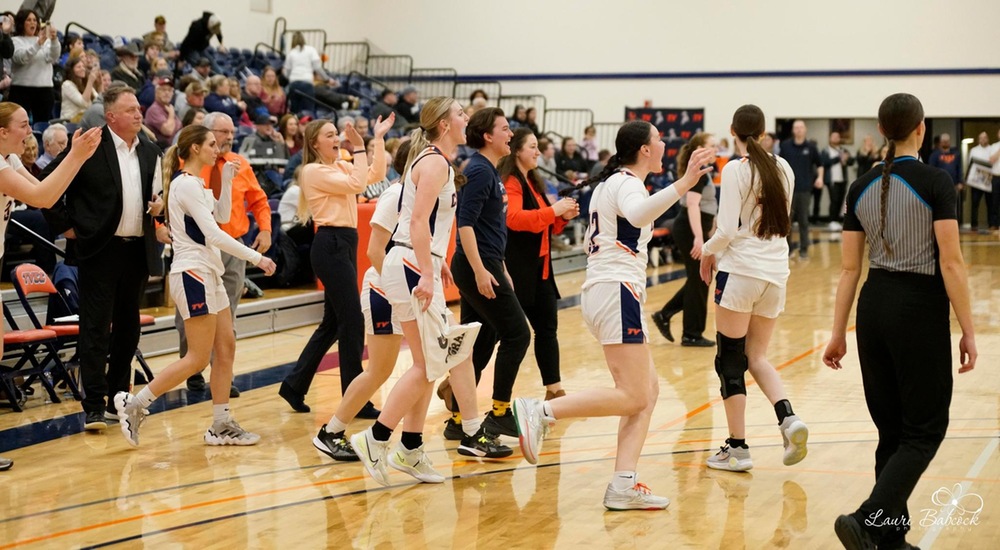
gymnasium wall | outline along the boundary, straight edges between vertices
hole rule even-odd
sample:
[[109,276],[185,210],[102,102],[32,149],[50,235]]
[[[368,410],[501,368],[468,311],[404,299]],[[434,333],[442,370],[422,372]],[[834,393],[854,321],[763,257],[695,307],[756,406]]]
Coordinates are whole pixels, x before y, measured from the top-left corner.
[[251,48],[258,40],[270,43],[274,17],[286,16],[290,28],[324,27],[330,41],[369,40],[376,51],[413,56],[415,67],[454,67],[462,75],[504,76],[504,94],[544,94],[550,107],[582,107],[594,109],[597,121],[621,121],[625,105],[639,106],[648,98],[656,106],[705,107],[708,131],[725,132],[734,109],[747,101],[760,105],[770,118],[872,118],[882,97],[897,91],[908,91],[922,98],[928,117],[997,116],[1000,75],[870,76],[775,78],[629,79],[625,78],[542,80],[557,75],[585,76],[695,72],[737,72],[956,69],[1000,69],[1000,54],[993,38],[1000,15],[1000,2],[989,0],[953,0],[947,3],[930,0],[841,0],[831,3],[772,0],[755,3],[721,0],[709,3],[632,0],[548,0],[434,0],[402,2],[391,0],[344,0],[325,2],[302,0],[271,0],[272,14],[250,13],[251,0],[202,1],[174,0],[155,8],[133,0],[59,2],[54,19],[61,28],[69,18],[90,23],[99,32],[140,34],[151,27],[152,16],[161,13],[167,17],[170,36],[179,42],[191,21],[205,8],[219,13],[228,45]]

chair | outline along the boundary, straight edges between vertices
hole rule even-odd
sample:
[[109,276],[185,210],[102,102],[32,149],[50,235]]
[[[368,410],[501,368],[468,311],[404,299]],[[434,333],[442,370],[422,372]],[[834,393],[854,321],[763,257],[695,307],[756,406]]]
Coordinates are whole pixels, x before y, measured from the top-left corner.
[[[54,330],[36,329],[22,330],[16,329],[16,323],[5,303],[2,311],[9,326],[15,330],[6,331],[3,338],[4,344],[5,360],[14,359],[14,366],[0,366],[0,387],[6,395],[10,406],[15,412],[22,412],[25,399],[28,394],[33,393],[28,389],[36,378],[41,382],[53,403],[61,402],[55,390],[54,383],[62,380],[70,390],[76,400],[83,400],[77,384],[69,374],[58,355],[58,336]],[[26,377],[25,381],[19,388],[13,379],[20,376]],[[46,365],[51,363],[52,367],[47,370]]]

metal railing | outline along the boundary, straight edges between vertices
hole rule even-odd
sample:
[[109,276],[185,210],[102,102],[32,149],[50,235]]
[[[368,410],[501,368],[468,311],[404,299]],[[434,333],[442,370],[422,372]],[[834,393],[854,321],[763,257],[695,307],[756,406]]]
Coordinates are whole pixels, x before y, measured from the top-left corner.
[[502,96],[502,89],[500,81],[463,81],[459,82],[455,82],[450,96],[459,100],[464,106],[469,102],[469,98],[473,91],[477,90],[481,90],[485,92],[488,97],[487,105],[498,106],[500,97]]
[[276,18],[273,29],[271,46],[278,51],[284,51],[284,44],[279,42],[279,38],[283,36],[285,29],[287,29],[287,20],[283,16]]
[[64,29],[64,36],[68,35],[72,27],[75,27],[94,36],[101,41],[114,48],[114,41],[109,39],[107,36],[102,35],[83,25],[74,21],[70,21]]
[[326,57],[326,70],[332,74],[344,75],[353,72],[365,73],[370,53],[370,45],[366,42],[329,42],[324,45],[323,52]]
[[455,81],[457,77],[457,70],[450,68],[412,68],[409,82],[419,89],[420,95],[423,99],[440,96],[451,97]]
[[544,129],[546,133],[553,132],[563,136],[573,137],[578,140],[582,138],[584,129],[593,124],[594,115],[592,110],[588,109],[547,109],[545,113],[545,124]]
[[599,150],[606,149],[614,153],[615,149],[615,140],[619,129],[623,123],[621,122],[598,122],[593,124],[597,133],[597,141]]
[[327,39],[326,31],[323,29],[286,29],[281,36],[281,48],[278,48],[283,52],[287,52],[290,48],[292,36],[296,33],[302,33],[306,45],[312,46],[320,53],[324,52],[325,46]]
[[398,91],[409,84],[410,80],[413,63],[412,57],[408,55],[369,55],[366,67],[366,75],[379,80],[385,83],[391,88]]
[[535,124],[540,128],[544,128],[544,115],[547,103],[545,96],[541,95],[505,95],[500,97],[498,106],[511,118],[514,114],[517,106],[522,106],[527,109],[534,108],[536,111],[536,117]]
[[[392,87],[387,83],[353,70],[347,77],[344,84],[349,94],[367,98],[374,103],[380,101],[380,93],[385,89],[392,89]],[[370,85],[366,88],[359,85],[363,82],[367,82]]]

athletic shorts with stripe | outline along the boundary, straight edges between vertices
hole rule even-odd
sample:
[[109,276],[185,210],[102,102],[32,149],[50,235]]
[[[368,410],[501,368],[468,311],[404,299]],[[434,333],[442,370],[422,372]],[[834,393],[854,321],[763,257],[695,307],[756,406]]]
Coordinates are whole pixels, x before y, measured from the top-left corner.
[[[411,302],[412,289],[418,284],[420,277],[420,270],[413,250],[402,246],[394,246],[388,253],[383,263],[381,278],[381,289],[391,306],[396,319],[400,323],[414,320],[415,316]],[[433,300],[446,309],[442,282],[440,273],[443,260],[433,256],[434,280],[434,291]]]
[[186,320],[195,317],[211,314],[216,314],[229,307],[229,299],[221,278],[209,270],[188,270],[178,273],[169,273],[170,294],[182,318]]
[[773,319],[778,317],[784,309],[786,296],[786,289],[764,280],[753,277],[719,271],[716,276],[715,303],[720,306],[729,310]]
[[381,278],[373,267],[365,272],[361,293],[361,307],[365,323],[365,335],[403,335],[402,330],[398,320],[382,286]]
[[582,291],[581,300],[581,309],[587,327],[602,345],[617,344],[640,344],[648,342],[648,334],[643,307],[646,295],[645,288],[631,283],[609,282],[599,282],[589,286]]

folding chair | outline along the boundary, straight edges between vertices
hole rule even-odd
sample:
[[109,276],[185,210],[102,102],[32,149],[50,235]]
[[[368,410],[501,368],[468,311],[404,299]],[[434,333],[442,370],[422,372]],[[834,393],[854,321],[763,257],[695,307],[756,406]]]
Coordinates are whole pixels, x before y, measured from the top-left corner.
[[[57,353],[57,334],[53,330],[36,329],[22,330],[14,329],[4,333],[4,360],[15,360],[13,366],[0,366],[0,385],[7,397],[10,407],[16,412],[22,412],[26,397],[30,392],[26,391],[35,378],[40,380],[53,403],[61,402],[53,384],[60,379],[64,380],[76,400],[82,399],[76,384],[69,376]],[[4,303],[3,308],[4,316],[11,327],[17,327],[12,315]],[[20,376],[26,377],[26,382],[19,387],[13,380]],[[44,347],[44,356],[39,361],[39,353]],[[52,369],[45,368],[51,361]],[[56,375],[50,380],[49,373]]]

